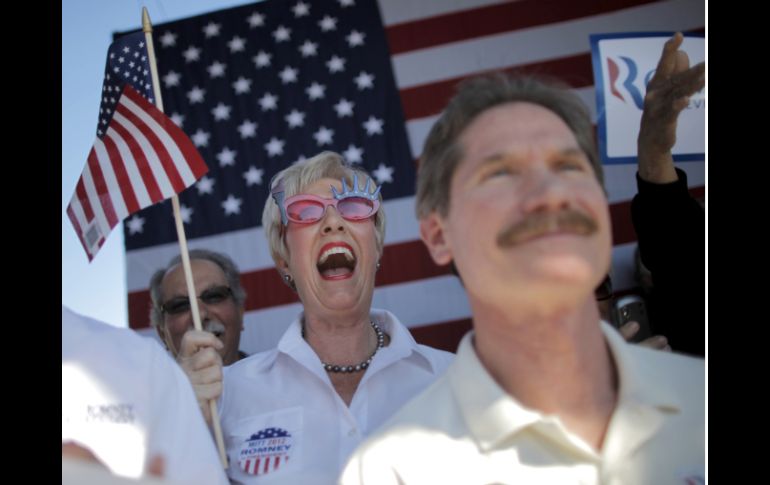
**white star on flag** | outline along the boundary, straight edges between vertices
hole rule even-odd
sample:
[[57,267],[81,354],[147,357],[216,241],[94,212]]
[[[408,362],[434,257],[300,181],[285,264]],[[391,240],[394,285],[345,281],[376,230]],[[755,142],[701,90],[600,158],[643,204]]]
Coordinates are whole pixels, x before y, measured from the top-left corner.
[[296,109],[293,109],[285,118],[290,128],[300,127],[304,125],[304,121],[305,113],[297,111]]
[[261,185],[264,172],[262,169],[258,169],[253,165],[249,167],[249,170],[243,173],[243,177],[245,178],[247,186],[257,185]]
[[230,49],[231,53],[240,52],[244,50],[245,44],[245,39],[236,36],[227,44]]
[[258,101],[263,111],[276,110],[278,97],[270,93],[265,93]]
[[310,87],[306,89],[306,91],[310,99],[313,100],[324,98],[325,86],[318,83],[314,82]]
[[346,38],[350,47],[360,46],[364,44],[364,40],[365,34],[357,31],[353,30]]
[[233,196],[234,195],[230,194],[227,199],[223,202],[221,204],[225,212],[225,215],[240,214],[240,205],[242,204],[242,200]]
[[212,78],[223,77],[226,65],[216,61],[210,65],[207,70]]
[[335,55],[329,60],[326,64],[330,72],[332,73],[344,71],[345,59],[339,57]]
[[359,90],[361,90],[373,87],[373,82],[374,76],[371,74],[365,72],[361,72],[354,80]]
[[176,34],[174,34],[170,32],[166,32],[163,36],[160,37],[160,41],[162,46],[164,47],[168,47],[173,46],[176,44]]
[[179,85],[180,78],[180,74],[173,71],[169,71],[163,78],[164,84],[165,82],[166,87],[171,87]]
[[213,186],[215,183],[215,179],[211,178],[207,175],[205,175],[196,183],[196,187],[199,195],[207,194],[211,194],[213,191]]
[[344,8],[345,7],[352,6],[355,4],[354,0],[339,0],[340,5]]
[[261,14],[255,11],[252,15],[247,18],[247,22],[248,22],[250,27],[252,28],[262,26],[264,25],[264,15]]
[[300,17],[305,16],[309,14],[309,5],[304,3],[304,2],[299,1],[292,9],[296,17]]
[[289,83],[296,82],[297,78],[297,69],[287,66],[279,74],[283,84],[287,84]]
[[362,158],[363,150],[351,144],[343,153],[344,158],[350,163],[362,163]]
[[337,115],[341,118],[347,116],[352,116],[353,112],[354,103],[351,102],[343,98],[334,106],[335,111],[336,109]]
[[179,127],[181,128],[183,124],[184,120],[184,116],[176,112],[171,115],[170,114],[170,119]]
[[336,25],[337,19],[326,15],[320,22],[319,20],[319,25],[322,31],[326,32],[336,30]]
[[209,38],[219,35],[220,31],[221,25],[213,22],[211,22],[205,26],[203,30],[206,37]]
[[368,120],[362,124],[369,135],[378,134],[382,134],[383,120],[370,116]]
[[317,144],[320,146],[331,144],[334,132],[334,131],[327,128],[323,126],[321,126],[318,131],[315,132],[313,136],[316,140]]
[[264,145],[264,146],[268,153],[268,156],[273,157],[277,155],[282,155],[283,151],[284,141],[278,139],[273,136],[268,143]]
[[201,50],[193,45],[183,52],[183,56],[188,63],[199,60],[201,51]]
[[259,51],[256,56],[253,57],[253,61],[255,62],[257,68],[265,67],[270,66],[271,62],[271,54],[267,53],[263,51]]
[[225,120],[229,119],[230,115],[231,107],[224,104],[220,102],[213,110],[212,108],[212,113],[217,121]]
[[196,147],[204,147],[208,146],[210,134],[200,129],[198,129],[192,136],[191,138]]
[[182,204],[180,207],[180,216],[183,222],[183,223],[188,224],[191,222],[191,218],[192,214],[195,211],[191,208],[186,206],[187,205]]
[[248,93],[250,90],[251,80],[243,77],[240,77],[232,84],[236,94],[241,94]]
[[253,122],[249,120],[247,120],[237,127],[240,134],[243,139],[249,138],[255,136],[256,131],[257,127],[257,123]]
[[197,86],[193,86],[195,87],[186,94],[191,104],[200,103],[204,100],[205,91]]
[[281,25],[272,33],[275,38],[276,42],[281,42],[290,40],[291,30]]
[[132,218],[127,221],[127,225],[129,230],[129,234],[131,235],[143,232],[143,226],[145,222],[145,219],[135,214]]
[[221,167],[229,166],[235,164],[235,156],[237,152],[232,150],[228,147],[224,147],[216,156],[219,162]]
[[317,50],[318,44],[307,40],[298,48],[303,57],[308,57],[317,55]]
[[390,183],[394,182],[392,176],[394,169],[386,166],[381,162],[378,167],[372,174],[377,180],[377,184],[382,184],[386,182]]

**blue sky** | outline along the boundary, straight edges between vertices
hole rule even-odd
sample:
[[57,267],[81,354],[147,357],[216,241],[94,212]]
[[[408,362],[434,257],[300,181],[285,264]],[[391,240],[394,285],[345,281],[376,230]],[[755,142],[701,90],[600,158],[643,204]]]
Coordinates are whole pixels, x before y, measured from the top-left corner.
[[93,262],[89,263],[65,212],[94,139],[106,54],[113,32],[139,28],[141,24],[141,8],[146,5],[153,23],[161,23],[247,3],[253,1],[175,0],[130,1],[68,0],[62,4],[62,190],[61,194],[62,248],[62,303],[75,311],[107,322],[117,326],[127,326],[126,279],[122,225],[115,228]]

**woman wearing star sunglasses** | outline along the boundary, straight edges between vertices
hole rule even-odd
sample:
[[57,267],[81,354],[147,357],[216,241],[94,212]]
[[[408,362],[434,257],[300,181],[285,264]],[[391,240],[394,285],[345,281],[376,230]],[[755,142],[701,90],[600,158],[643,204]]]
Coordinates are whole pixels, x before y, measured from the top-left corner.
[[[376,272],[383,252],[385,220],[379,187],[362,171],[346,164],[337,153],[325,152],[281,171],[271,181],[271,192],[263,213],[263,225],[273,259],[282,278],[298,295],[304,307],[273,350],[254,355],[224,369],[224,393],[219,385],[221,364],[205,359],[204,352],[189,356],[201,362],[191,380],[200,383],[207,380],[209,392],[197,394],[200,399],[220,397],[219,408],[229,462],[228,476],[236,483],[334,483],[344,463],[358,444],[409,400],[432,383],[452,361],[453,354],[417,344],[405,326],[391,312],[371,308]],[[195,347],[207,347],[206,341],[199,341]]]

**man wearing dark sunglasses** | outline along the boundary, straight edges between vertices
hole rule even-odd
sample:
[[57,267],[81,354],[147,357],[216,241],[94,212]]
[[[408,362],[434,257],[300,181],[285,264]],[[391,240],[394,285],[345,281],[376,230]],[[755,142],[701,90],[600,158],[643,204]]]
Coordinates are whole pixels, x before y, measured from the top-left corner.
[[[214,334],[219,340],[221,345],[217,352],[222,360],[223,365],[230,365],[246,355],[238,350],[243,323],[245,293],[240,284],[239,271],[232,260],[224,254],[202,249],[190,250],[190,257],[195,289],[197,295],[203,330]],[[179,355],[184,335],[194,328],[183,270],[181,263],[181,259],[178,255],[164,268],[157,271],[151,278],[150,287],[152,306],[150,317],[161,339],[175,358]]]

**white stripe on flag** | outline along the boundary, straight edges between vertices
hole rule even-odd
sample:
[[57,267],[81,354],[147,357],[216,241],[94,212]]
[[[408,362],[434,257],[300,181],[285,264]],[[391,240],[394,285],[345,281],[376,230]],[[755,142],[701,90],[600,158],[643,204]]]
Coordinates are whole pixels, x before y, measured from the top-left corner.
[[[425,141],[430,130],[435,122],[439,118],[440,113],[428,117],[418,118],[408,121],[406,125],[407,133],[412,151],[413,158],[418,158],[422,151]],[[586,105],[589,109],[592,121],[595,125],[596,121],[596,108],[595,91],[593,86],[582,88],[572,90]]]
[[425,18],[491,5],[503,3],[507,3],[508,0],[444,0],[440,2],[430,2],[410,0],[391,0],[383,1],[378,1],[383,22],[387,26],[419,20]]
[[103,143],[95,143],[93,148],[95,156],[102,171],[108,190],[109,196],[115,210],[116,216],[120,221],[129,215],[129,213],[115,173]]
[[[82,176],[83,185],[97,224],[101,234],[105,235],[109,234],[111,227],[106,215],[99,195],[95,187],[90,169],[87,164],[83,171]],[[85,230],[85,227],[81,226],[84,230]]]
[[82,205],[77,195],[77,192],[75,192],[72,197],[69,204],[82,231],[85,231],[88,224]]
[[402,89],[468,75],[477,72],[545,61],[590,52],[590,46],[587,33],[599,33],[648,30],[686,30],[703,26],[699,19],[703,19],[704,3],[693,0],[678,0],[672,2],[656,3],[595,16],[487,36],[414,51],[393,56],[393,65],[397,86]]
[[[113,141],[120,154],[122,164],[128,175],[130,184],[140,208],[146,207],[153,204],[138,168],[137,163],[130,151],[126,142],[117,132],[113,127],[111,123],[106,133],[106,137]],[[101,139],[95,143],[104,143]],[[114,160],[119,164],[118,160]]]
[[119,123],[131,136],[139,147],[146,159],[153,176],[162,195],[162,200],[175,194],[167,173],[161,163],[157,153],[150,142],[134,123],[116,111],[113,118],[112,123]]
[[132,101],[124,96],[124,103],[127,108],[138,117],[154,132],[168,152],[172,160],[180,161],[182,163],[175,163],[176,168],[185,186],[192,184],[196,179],[178,146],[176,142],[163,127],[158,124],[156,120],[139,107]]

